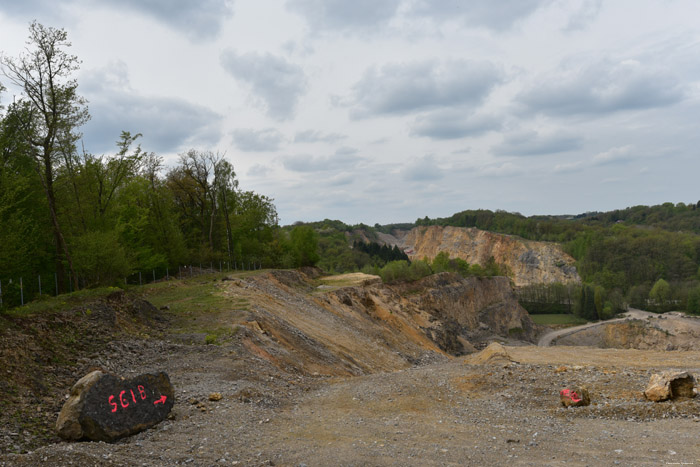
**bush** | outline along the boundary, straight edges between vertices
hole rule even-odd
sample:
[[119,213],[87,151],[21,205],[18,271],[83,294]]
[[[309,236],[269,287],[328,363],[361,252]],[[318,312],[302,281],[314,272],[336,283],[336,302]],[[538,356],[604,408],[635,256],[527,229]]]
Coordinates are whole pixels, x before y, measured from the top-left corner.
[[387,263],[384,267],[379,270],[379,274],[384,283],[392,283],[410,280],[409,263],[403,259],[399,261],[394,261]]
[[110,285],[130,274],[130,266],[125,248],[120,244],[117,234],[113,231],[107,232],[90,232],[74,239],[72,243],[73,254],[72,258],[76,274],[90,286],[101,285]]

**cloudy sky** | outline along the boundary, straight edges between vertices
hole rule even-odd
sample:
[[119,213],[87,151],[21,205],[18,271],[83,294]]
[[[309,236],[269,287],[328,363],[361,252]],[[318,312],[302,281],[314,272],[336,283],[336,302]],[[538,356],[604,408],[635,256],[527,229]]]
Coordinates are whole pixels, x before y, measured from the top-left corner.
[[[700,193],[700,2],[694,0],[49,0],[0,0],[0,51],[16,57],[24,47],[30,20],[65,29],[82,64],[78,77],[80,93],[88,99],[92,119],[83,129],[86,150],[110,154],[122,129],[143,134],[142,148],[162,155],[171,164],[180,153],[192,148],[224,152],[236,169],[242,188],[274,197],[282,224],[331,218],[350,223],[412,222],[419,217],[446,216],[465,209],[489,208],[532,214],[562,214],[673,202],[698,202]],[[16,91],[11,90],[1,97],[6,104]]]

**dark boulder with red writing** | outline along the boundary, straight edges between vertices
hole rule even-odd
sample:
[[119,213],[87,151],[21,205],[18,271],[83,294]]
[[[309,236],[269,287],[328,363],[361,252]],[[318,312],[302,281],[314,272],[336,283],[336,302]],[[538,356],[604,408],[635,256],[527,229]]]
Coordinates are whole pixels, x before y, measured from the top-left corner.
[[167,417],[174,404],[174,390],[167,374],[163,372],[156,374],[145,374],[127,379],[99,371],[95,371],[80,379],[71,389],[70,396],[60,412],[56,425],[58,435],[67,440],[87,439],[110,442],[138,433],[159,423]]

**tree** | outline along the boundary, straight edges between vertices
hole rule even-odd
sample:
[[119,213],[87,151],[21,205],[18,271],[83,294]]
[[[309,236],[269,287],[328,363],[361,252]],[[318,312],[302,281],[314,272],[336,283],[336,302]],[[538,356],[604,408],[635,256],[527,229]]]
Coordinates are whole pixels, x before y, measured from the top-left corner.
[[2,57],[0,62],[4,75],[23,90],[23,97],[27,110],[26,118],[22,123],[23,139],[30,144],[35,167],[46,195],[56,251],[55,256],[56,271],[59,277],[59,286],[63,286],[64,272],[63,260],[67,261],[77,288],[77,278],[74,272],[70,252],[59,223],[54,186],[56,170],[60,162],[60,154],[75,152],[75,142],[81,137],[77,129],[89,119],[85,99],[77,95],[77,82],[70,77],[79,69],[79,62],[76,56],[68,54],[65,49],[71,46],[64,30],[43,26],[35,21],[30,26],[26,51],[17,58]]
[[320,258],[317,252],[318,246],[318,235],[311,226],[295,226],[290,233],[290,237],[292,249],[295,259],[296,266],[300,267],[307,266],[313,266],[318,262]]
[[670,299],[671,295],[671,288],[668,282],[663,279],[659,279],[652,288],[649,293],[649,299],[653,301],[657,308],[664,309]]

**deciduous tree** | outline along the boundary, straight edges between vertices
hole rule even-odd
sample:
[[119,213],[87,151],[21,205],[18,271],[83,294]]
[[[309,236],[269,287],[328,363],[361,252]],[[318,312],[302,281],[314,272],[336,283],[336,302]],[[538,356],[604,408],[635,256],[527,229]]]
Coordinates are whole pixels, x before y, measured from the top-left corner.
[[[22,98],[27,106],[26,118],[22,123],[23,139],[30,144],[32,156],[47,199],[49,213],[54,233],[56,271],[59,276],[59,287],[63,284],[64,269],[63,260],[67,261],[69,268],[73,270],[72,259],[59,222],[54,184],[57,168],[60,164],[60,154],[75,151],[75,142],[80,138],[79,127],[89,119],[85,99],[77,94],[77,82],[72,77],[79,67],[79,59],[65,50],[71,46],[64,29],[48,28],[34,21],[29,28],[29,38],[25,52],[16,58],[3,56],[1,62],[4,75],[23,90]],[[73,280],[77,288],[77,279],[73,271]]]

